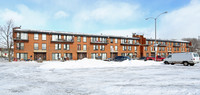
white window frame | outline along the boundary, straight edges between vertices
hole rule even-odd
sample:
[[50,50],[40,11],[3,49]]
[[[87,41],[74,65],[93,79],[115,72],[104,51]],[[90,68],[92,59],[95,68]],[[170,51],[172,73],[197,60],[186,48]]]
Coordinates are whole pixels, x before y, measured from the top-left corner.
[[87,42],[87,37],[85,35],[83,38],[83,42]]
[[83,50],[86,51],[87,49],[87,45],[83,45]]
[[39,48],[39,47],[38,43],[34,43],[34,50],[38,50]]
[[46,40],[46,34],[42,34],[42,40]]
[[39,34],[38,33],[34,33],[34,40],[38,40],[39,38]]
[[118,41],[116,37],[115,39],[115,43],[118,43]]
[[[46,44],[42,44],[42,50],[46,50]],[[44,47],[45,47],[45,48],[44,49]]]

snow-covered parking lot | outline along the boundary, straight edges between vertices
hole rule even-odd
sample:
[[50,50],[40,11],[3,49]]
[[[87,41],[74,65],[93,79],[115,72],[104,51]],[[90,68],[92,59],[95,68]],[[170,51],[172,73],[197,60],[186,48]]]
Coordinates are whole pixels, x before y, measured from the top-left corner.
[[120,62],[109,62],[91,59],[82,59],[84,60],[62,62],[56,61],[47,61],[42,63],[32,62],[15,62],[9,63],[4,61],[0,62],[0,95],[200,95],[200,64],[196,64],[195,66],[171,65],[164,65],[163,62],[159,62],[147,61],[147,62],[136,60]]

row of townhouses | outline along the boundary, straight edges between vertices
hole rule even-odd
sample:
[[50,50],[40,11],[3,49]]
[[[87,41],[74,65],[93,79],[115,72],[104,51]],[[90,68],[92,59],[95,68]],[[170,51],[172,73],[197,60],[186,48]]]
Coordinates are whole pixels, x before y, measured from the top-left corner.
[[[99,57],[103,59],[112,58],[116,56],[129,56],[132,58],[136,58],[150,56],[155,56],[154,39],[148,39],[146,38],[142,35],[132,34],[132,37],[118,36],[101,35],[89,34],[83,34],[64,32],[53,31],[31,30],[21,29],[17,27],[13,29],[14,47],[14,57],[23,60],[29,59],[36,60],[41,57],[44,60],[58,60],[63,57],[67,57],[70,59],[75,60],[85,58],[94,58]],[[159,55],[165,57],[171,53],[188,52],[189,52],[189,47],[191,44],[190,42],[186,41],[164,40],[158,39],[156,43],[158,44],[157,51],[157,55]]]

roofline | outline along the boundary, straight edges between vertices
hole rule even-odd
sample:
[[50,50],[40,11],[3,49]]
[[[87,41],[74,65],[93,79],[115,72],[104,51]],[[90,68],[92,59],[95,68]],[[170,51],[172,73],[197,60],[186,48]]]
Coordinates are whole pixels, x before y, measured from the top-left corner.
[[54,34],[61,34],[66,35],[81,36],[86,36],[97,37],[101,37],[116,38],[122,38],[133,39],[138,40],[141,38],[137,37],[131,37],[119,36],[107,35],[103,35],[91,34],[77,33],[68,32],[62,31],[57,31],[43,30],[37,30],[23,29],[14,29],[14,31],[18,32],[33,33],[39,33]]
[[[185,41],[181,40],[183,41],[177,40],[169,40],[157,39],[157,41],[170,42],[178,42],[187,43],[191,43],[189,41]],[[148,41],[155,41],[155,39],[145,39]]]

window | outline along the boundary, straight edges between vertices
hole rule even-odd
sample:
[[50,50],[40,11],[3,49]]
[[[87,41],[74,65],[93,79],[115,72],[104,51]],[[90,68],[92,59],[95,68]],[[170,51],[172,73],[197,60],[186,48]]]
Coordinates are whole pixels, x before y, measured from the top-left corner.
[[52,60],[59,60],[61,57],[61,53],[52,53]]
[[17,59],[23,60],[27,60],[28,58],[28,53],[17,53]]
[[73,36],[71,36],[67,35],[67,37],[65,34],[64,39],[66,41],[73,42]]
[[153,41],[151,41],[151,46],[153,43]]
[[131,49],[131,46],[128,46],[128,50],[131,51],[132,47]]
[[98,57],[98,53],[92,53],[91,56],[91,58],[96,59],[94,58]]
[[128,57],[133,58],[133,53],[128,53],[127,56],[130,56]]
[[81,50],[81,45],[79,43],[77,46],[77,50]]
[[147,40],[146,43],[147,44],[149,44]]
[[64,56],[69,58],[69,60],[72,60],[72,53],[65,53]]
[[114,50],[113,46],[110,46],[110,50],[113,51],[114,51]]
[[110,38],[110,42],[113,43],[113,38]]
[[84,36],[83,38],[83,42],[87,42],[87,37]]
[[26,33],[20,33],[22,34],[17,34],[19,35],[19,39],[29,40],[28,39],[28,34]]
[[98,37],[91,37],[91,42],[98,42]]
[[98,50],[98,45],[93,45],[93,50]]
[[46,50],[46,44],[42,44],[42,50]]
[[100,49],[101,51],[105,50],[105,46],[104,45],[100,45]]
[[18,43],[16,44],[17,46],[18,51],[19,50],[23,50],[24,48],[24,43]]
[[128,54],[124,53],[121,53],[121,56],[126,56]]
[[100,42],[107,43],[107,39],[106,38],[102,38],[101,36],[100,41]]
[[34,50],[38,50],[38,43],[34,43]]
[[55,50],[61,50],[61,44],[55,44]]
[[145,47],[145,51],[148,51],[148,47],[146,45]]
[[118,41],[116,37],[115,39],[115,43],[118,43]]
[[177,51],[179,51],[179,48],[177,48]]
[[149,57],[149,53],[146,53],[146,57]]
[[86,51],[87,49],[87,45],[83,45],[83,50]]
[[68,44],[64,44],[64,50],[70,50],[70,45]]
[[115,51],[118,51],[118,46],[115,46]]
[[161,51],[161,47],[159,47],[159,51]]
[[46,34],[42,34],[42,40],[46,40]]
[[126,39],[121,39],[121,43],[126,43]]
[[126,51],[126,46],[123,46],[123,51]]
[[130,44],[133,44],[133,40],[128,40],[129,45]]
[[79,36],[77,36],[77,42],[81,42],[81,37]]
[[174,51],[176,51],[176,48],[174,48]]
[[38,40],[38,34],[36,33],[34,33],[34,40]]
[[163,46],[162,51],[165,51],[165,48]]
[[61,35],[52,35],[52,41],[56,41],[61,40]]
[[137,46],[135,46],[135,51],[137,51]]
[[105,53],[101,53],[100,55],[103,61],[104,60],[107,58],[107,54]]
[[137,40],[134,40],[134,43],[137,44]]

